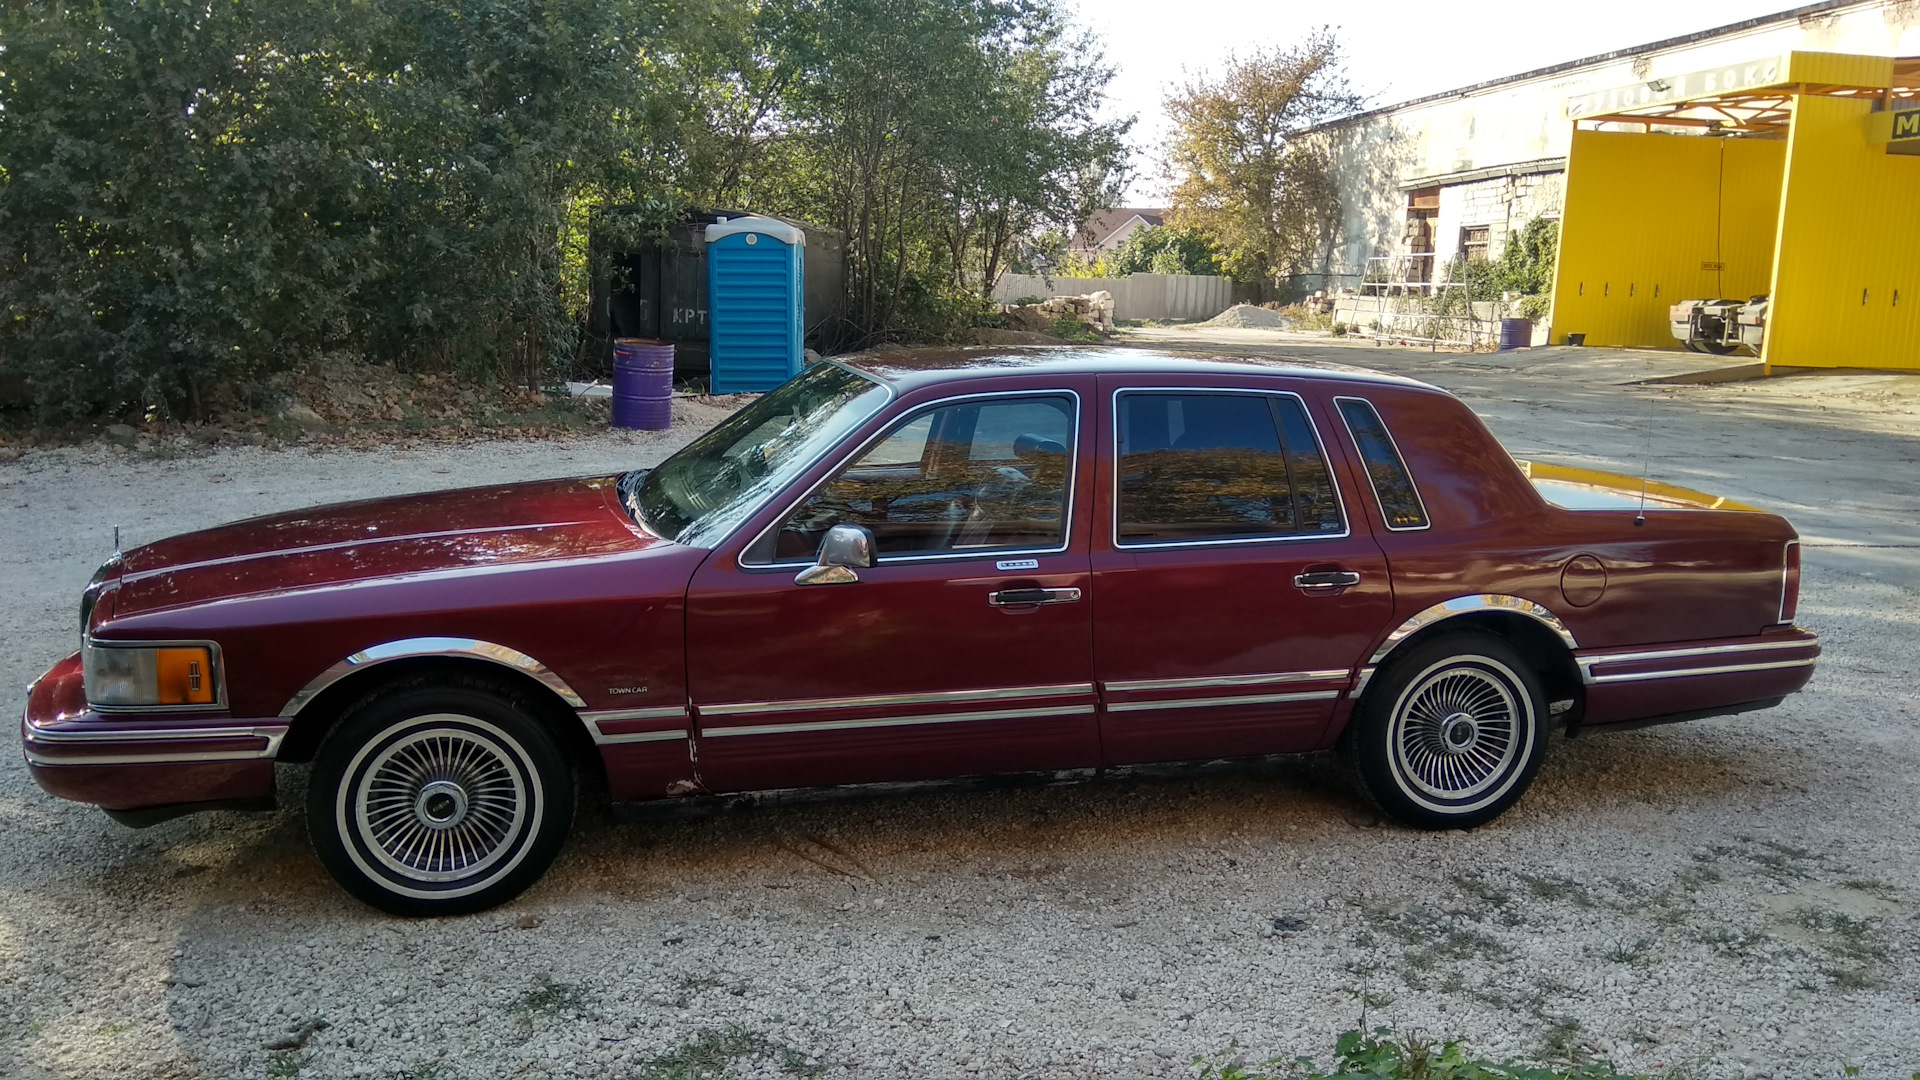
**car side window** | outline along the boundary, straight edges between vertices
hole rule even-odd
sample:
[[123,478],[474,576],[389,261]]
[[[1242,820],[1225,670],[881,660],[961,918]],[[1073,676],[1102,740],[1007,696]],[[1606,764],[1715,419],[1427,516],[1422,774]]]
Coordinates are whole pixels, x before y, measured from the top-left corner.
[[1413,531],[1427,528],[1430,522],[1412,477],[1389,432],[1371,402],[1360,398],[1340,397],[1335,399],[1336,405],[1355,442],[1386,524],[1390,530]]
[[860,524],[873,532],[879,558],[1064,547],[1076,410],[1074,398],[1049,395],[967,401],[931,409],[903,420],[867,452],[815,490],[746,561],[761,563],[812,560],[826,531],[837,524]]
[[1121,394],[1117,400],[1118,474],[1117,541],[1130,545],[1342,534],[1346,530],[1325,458],[1300,401],[1288,394],[1144,392]]

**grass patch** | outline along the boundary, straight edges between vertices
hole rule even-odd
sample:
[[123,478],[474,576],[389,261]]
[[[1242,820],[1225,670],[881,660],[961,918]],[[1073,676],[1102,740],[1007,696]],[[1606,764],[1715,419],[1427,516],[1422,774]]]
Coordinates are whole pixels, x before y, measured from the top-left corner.
[[316,1056],[314,1051],[283,1051],[269,1054],[266,1063],[266,1075],[269,1080],[291,1080]]
[[1572,1062],[1550,1065],[1509,1061],[1495,1062],[1473,1056],[1462,1040],[1435,1042],[1417,1034],[1397,1035],[1385,1027],[1371,1031],[1349,1030],[1337,1039],[1332,1066],[1324,1070],[1311,1059],[1271,1060],[1258,1067],[1203,1058],[1195,1060],[1201,1080],[1648,1080],[1643,1074],[1623,1074],[1603,1062]]
[[1555,875],[1538,875],[1522,873],[1518,876],[1531,895],[1539,899],[1554,902],[1567,902],[1582,908],[1592,908],[1596,906],[1595,900],[1585,885],[1567,878]]
[[738,1023],[722,1028],[705,1030],[672,1051],[642,1063],[635,1075],[638,1080],[719,1080],[730,1075],[735,1065],[749,1059],[772,1060],[786,1074],[804,1077],[819,1076],[824,1070],[824,1063],[790,1047],[776,1043]]
[[1630,942],[1622,940],[1614,943],[1603,955],[1606,960],[1612,963],[1631,965],[1639,964],[1647,960],[1654,943],[1651,938],[1641,938]]
[[541,975],[533,987],[517,999],[508,1010],[523,1033],[530,1034],[537,1019],[557,1017],[563,1014],[578,1012],[586,1003],[586,994],[582,988],[573,984],[553,982],[548,976]]

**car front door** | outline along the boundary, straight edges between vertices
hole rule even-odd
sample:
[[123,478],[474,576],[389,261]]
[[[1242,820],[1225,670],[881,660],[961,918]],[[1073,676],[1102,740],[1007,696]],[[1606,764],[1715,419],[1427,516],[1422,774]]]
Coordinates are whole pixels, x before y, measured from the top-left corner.
[[1361,515],[1342,500],[1330,440],[1321,436],[1311,404],[1299,395],[1252,379],[1239,386],[1174,378],[1150,387],[1103,376],[1099,527],[1092,545],[1096,675],[1101,687],[1103,760],[1110,764],[1293,752],[1319,748],[1341,693],[1393,608],[1386,561]]
[[[688,671],[697,729],[696,762],[701,783],[714,792],[861,782],[929,779],[1007,771],[1088,767],[1099,763],[1087,554],[1091,501],[1081,467],[1092,440],[1083,404],[1093,387],[1089,377],[1011,392],[932,398],[896,409],[880,431],[743,530],[743,542],[716,550],[695,575],[688,596]],[[812,564],[826,531],[836,525],[856,525],[872,534],[875,563],[814,585],[796,581]]]

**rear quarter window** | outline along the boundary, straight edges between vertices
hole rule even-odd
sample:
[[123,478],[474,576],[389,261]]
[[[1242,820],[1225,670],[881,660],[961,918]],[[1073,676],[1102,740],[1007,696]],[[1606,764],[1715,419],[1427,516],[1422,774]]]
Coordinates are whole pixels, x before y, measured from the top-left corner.
[[1410,471],[1393,438],[1371,402],[1363,398],[1337,397],[1335,404],[1356,445],[1371,487],[1388,528],[1397,532],[1427,529],[1430,523],[1424,503]]

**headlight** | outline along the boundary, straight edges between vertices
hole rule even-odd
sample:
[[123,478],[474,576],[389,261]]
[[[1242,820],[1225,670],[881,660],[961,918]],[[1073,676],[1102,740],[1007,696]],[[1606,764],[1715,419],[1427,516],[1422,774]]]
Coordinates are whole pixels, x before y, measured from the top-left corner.
[[84,686],[89,705],[114,707],[212,705],[217,702],[218,679],[212,645],[175,645],[144,647],[109,645],[88,642],[83,651]]

